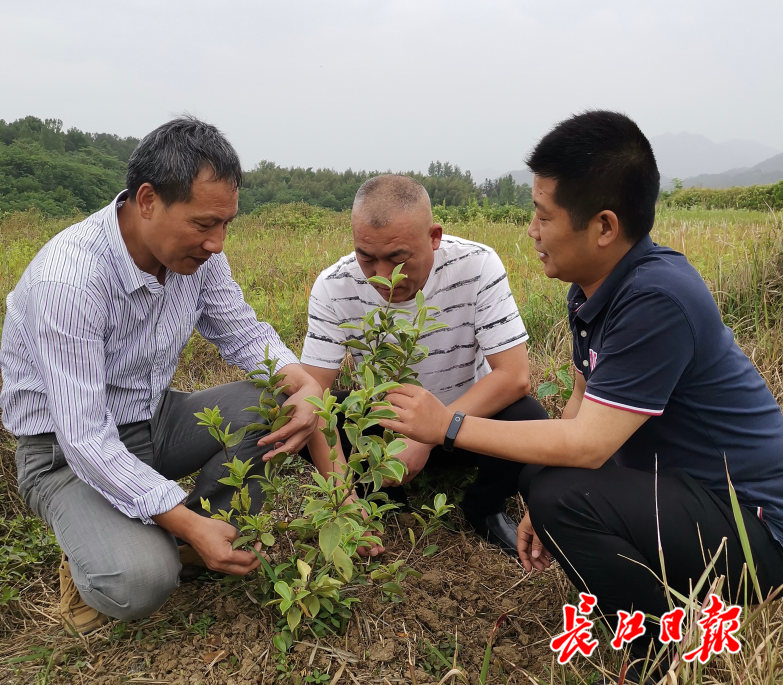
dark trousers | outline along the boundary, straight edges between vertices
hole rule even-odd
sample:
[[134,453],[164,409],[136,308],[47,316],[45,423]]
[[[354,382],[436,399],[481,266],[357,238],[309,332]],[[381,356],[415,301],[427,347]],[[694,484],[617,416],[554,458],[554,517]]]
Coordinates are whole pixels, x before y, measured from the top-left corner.
[[[670,610],[663,587],[645,566],[661,577],[656,520],[655,474],[619,466],[610,459],[602,468],[594,470],[574,468],[528,467],[520,476],[520,491],[529,508],[532,524],[539,538],[551,554],[555,556],[575,587],[596,595],[600,610],[610,621],[610,628],[615,630],[617,610],[638,610],[657,617]],[[670,586],[687,597],[700,577],[725,536],[727,540],[711,578],[725,574],[724,597],[736,600],[745,559],[730,504],[679,469],[658,473],[658,515],[666,575]],[[743,507],[743,518],[763,595],[783,584],[783,549],[754,511]],[[631,643],[632,653],[639,659],[646,654],[650,636],[658,638],[658,625],[648,622],[646,636]],[[747,598],[755,600],[755,593],[750,586]],[[744,590],[738,603],[743,604]]]
[[[428,470],[448,470],[478,467],[477,479],[467,487],[461,507],[468,521],[482,533],[485,518],[489,515],[505,509],[505,500],[516,493],[518,480],[523,464],[495,458],[456,448],[451,452],[444,451],[441,446],[436,446],[431,452],[430,457],[425,467]],[[526,396],[508,406],[490,418],[500,421],[513,421],[540,420],[549,418],[546,411],[532,396]],[[338,419],[338,427],[343,451],[347,456],[350,452],[351,446],[342,428],[344,417],[341,413]],[[405,502],[406,498],[403,487],[384,488],[390,498],[398,502]],[[340,402],[348,396],[348,392],[337,392],[336,396]],[[382,434],[382,429],[373,426],[367,433]],[[300,454],[304,458],[312,461],[305,448]]]

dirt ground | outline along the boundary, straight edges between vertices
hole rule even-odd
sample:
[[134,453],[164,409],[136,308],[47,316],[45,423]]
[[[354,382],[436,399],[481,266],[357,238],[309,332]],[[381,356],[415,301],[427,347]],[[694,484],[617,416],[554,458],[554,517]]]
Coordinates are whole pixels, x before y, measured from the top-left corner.
[[[44,568],[15,611],[4,610],[0,657],[0,683],[91,683],[105,685],[122,682],[227,685],[285,682],[435,683],[455,664],[465,672],[471,683],[477,683],[486,645],[498,617],[507,615],[495,636],[491,668],[494,682],[528,682],[527,672],[545,677],[553,657],[547,643],[562,621],[561,607],[571,587],[561,570],[527,574],[519,563],[471,534],[441,530],[435,536],[440,552],[412,564],[424,574],[420,580],[410,577],[403,583],[408,599],[398,604],[382,601],[377,585],[358,588],[354,614],[344,635],[325,640],[305,635],[284,660],[270,643],[279,614],[276,608],[263,608],[253,595],[253,581],[228,582],[206,578],[183,584],[161,611],[147,619],[126,624],[117,621],[82,639],[69,637],[58,624],[56,566]],[[387,560],[392,561],[410,551],[407,528],[417,528],[409,513],[392,516],[387,531]],[[8,665],[7,660],[37,653],[40,657]],[[307,680],[324,675],[328,680]],[[436,654],[433,645],[450,664]]]

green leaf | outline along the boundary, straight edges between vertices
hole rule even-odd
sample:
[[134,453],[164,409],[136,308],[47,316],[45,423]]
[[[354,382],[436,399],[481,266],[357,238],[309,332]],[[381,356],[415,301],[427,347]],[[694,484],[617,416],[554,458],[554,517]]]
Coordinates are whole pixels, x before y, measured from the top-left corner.
[[366,351],[371,352],[371,348],[365,343],[354,339],[349,340],[341,342],[345,347],[357,349],[362,351]]
[[409,539],[410,539],[412,546],[415,546],[416,542],[416,538],[414,532],[411,528],[408,528]]
[[416,294],[415,298],[416,304],[418,309],[422,309],[424,307],[425,303],[425,298],[423,293],[420,289]]
[[352,561],[344,551],[339,546],[333,551],[332,560],[341,576],[347,581],[351,580],[354,574],[354,567]]
[[294,631],[301,621],[302,613],[298,606],[292,606],[287,613],[286,617],[287,623],[289,627],[292,632]]
[[424,557],[428,557],[436,553],[438,549],[438,545],[437,544],[433,544],[428,546],[423,550],[422,555]]
[[239,537],[233,541],[232,545],[232,549],[236,549],[254,540],[255,536],[249,535]]
[[392,582],[387,582],[382,585],[381,588],[385,592],[396,595],[403,595],[404,593],[403,589],[396,583]]
[[304,598],[303,603],[307,608],[309,613],[312,618],[315,618],[318,614],[320,610],[320,605],[321,603],[318,598],[314,594]]
[[402,384],[392,381],[388,381],[376,386],[373,390],[373,396],[398,388],[402,387]]
[[272,568],[267,560],[255,547],[251,547],[250,550],[252,552],[256,555],[265,571],[270,579],[274,583],[278,583],[278,576]]
[[434,501],[434,505],[436,510],[442,509],[446,504],[447,499],[445,494],[440,493],[435,496]]
[[558,394],[560,389],[557,383],[548,381],[539,386],[537,390],[537,397],[542,398]]
[[267,532],[264,532],[260,537],[260,541],[267,547],[272,547],[275,543],[275,539],[273,535]]
[[233,447],[240,443],[244,437],[247,429],[246,427],[242,427],[230,436],[226,443],[226,447],[229,448]]
[[391,288],[393,284],[389,280],[383,277],[378,276],[374,276],[367,279],[368,282],[376,284],[381,285],[387,288]]
[[407,444],[402,440],[397,439],[390,442],[386,448],[386,454],[389,456],[394,456],[402,452],[407,448]]
[[323,526],[319,532],[319,545],[327,561],[331,561],[335,552],[338,548],[341,536],[341,531],[339,526],[333,522],[329,522]]
[[288,646],[284,638],[281,634],[277,634],[273,636],[273,643],[280,653],[285,653],[288,651]]
[[291,589],[287,583],[283,581],[279,581],[274,583],[274,588],[278,595],[280,595],[284,600],[291,601],[293,597]]

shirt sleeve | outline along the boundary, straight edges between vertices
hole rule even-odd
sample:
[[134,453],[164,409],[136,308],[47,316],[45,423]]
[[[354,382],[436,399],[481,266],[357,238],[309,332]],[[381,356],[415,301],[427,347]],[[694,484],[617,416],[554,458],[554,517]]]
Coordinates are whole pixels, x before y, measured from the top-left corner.
[[258,369],[265,356],[265,351],[268,344],[270,358],[279,359],[278,369],[290,364],[299,364],[298,358],[282,341],[276,331],[270,324],[258,321],[255,312],[245,300],[239,285],[233,280],[228,262],[223,253],[211,256],[207,263],[209,267],[202,285],[198,306],[201,312],[195,328],[203,337],[215,344],[224,360],[248,372]]
[[31,289],[26,314],[26,327],[32,332],[29,347],[43,382],[49,410],[58,442],[68,463],[75,475],[98,491],[116,508],[127,516],[152,524],[151,516],[169,511],[187,496],[175,481],[170,481],[129,452],[120,440],[114,418],[107,407],[105,366],[104,331],[107,316],[96,297],[87,290],[56,282],[42,282]]
[[475,322],[475,334],[480,347],[485,355],[493,355],[528,341],[528,335],[509,285],[505,269],[497,253],[490,249],[481,273],[477,295]]
[[676,385],[693,359],[695,347],[692,329],[682,309],[669,296],[655,292],[647,292],[631,296],[612,312],[604,327],[604,337],[593,368],[587,380],[585,398],[613,407],[654,416],[662,414]]
[[334,369],[339,368],[345,355],[346,349],[341,343],[347,339],[347,333],[356,331],[338,328],[340,322],[331,302],[322,273],[317,279],[311,291],[308,308],[308,330],[303,347],[301,359],[302,363],[321,368]]

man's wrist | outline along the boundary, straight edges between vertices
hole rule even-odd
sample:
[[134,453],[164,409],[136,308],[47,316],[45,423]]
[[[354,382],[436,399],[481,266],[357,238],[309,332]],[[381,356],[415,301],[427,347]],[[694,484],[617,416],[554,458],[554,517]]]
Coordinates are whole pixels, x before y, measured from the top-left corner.
[[195,525],[201,517],[196,513],[186,507],[182,504],[179,504],[172,509],[166,512],[151,517],[156,524],[173,535],[189,543]]
[[443,449],[449,452],[453,451],[456,438],[458,433],[461,428],[466,416],[463,412],[456,411],[453,415],[450,421],[445,434],[443,442]]

